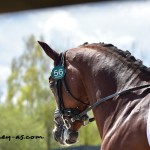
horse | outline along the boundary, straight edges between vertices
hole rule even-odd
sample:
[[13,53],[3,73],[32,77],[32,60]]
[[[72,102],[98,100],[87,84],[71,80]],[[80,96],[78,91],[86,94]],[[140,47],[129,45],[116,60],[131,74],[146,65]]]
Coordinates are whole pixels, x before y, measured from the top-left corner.
[[[54,116],[55,126],[53,132],[56,141],[63,145],[68,145],[76,143],[79,135],[78,132],[80,128],[95,119],[100,136],[102,140],[101,146],[101,150],[150,150],[150,123],[150,115],[149,111],[150,99],[150,68],[146,67],[141,60],[137,59],[128,51],[124,51],[111,44],[97,43],[90,44],[86,43],[77,47],[68,50],[63,53],[59,53],[54,50],[46,43],[38,41],[40,45],[48,56],[54,61],[54,67],[52,74],[49,78],[49,84],[56,100],[57,107]],[[94,118],[90,118],[87,114],[89,110],[93,111]]]

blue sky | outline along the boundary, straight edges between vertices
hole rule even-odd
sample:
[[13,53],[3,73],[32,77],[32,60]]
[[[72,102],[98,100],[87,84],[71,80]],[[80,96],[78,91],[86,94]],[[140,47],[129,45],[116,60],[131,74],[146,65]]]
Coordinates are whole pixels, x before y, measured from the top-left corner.
[[40,35],[44,35],[45,40],[52,48],[57,49],[61,51],[77,46],[87,41],[90,43],[95,42],[100,42],[111,43],[124,50],[128,49],[132,54],[138,58],[142,59],[145,65],[150,66],[150,57],[149,53],[150,39],[150,1],[141,1],[139,2],[134,1],[130,2],[116,2],[98,3],[78,5],[73,6],[61,7],[20,12],[16,13],[0,14],[0,70],[1,68],[0,77],[0,85],[1,91],[6,92],[6,81],[10,73],[10,64],[13,57],[18,57],[24,50],[24,39],[27,39],[31,34],[35,35],[37,40],[39,40]]

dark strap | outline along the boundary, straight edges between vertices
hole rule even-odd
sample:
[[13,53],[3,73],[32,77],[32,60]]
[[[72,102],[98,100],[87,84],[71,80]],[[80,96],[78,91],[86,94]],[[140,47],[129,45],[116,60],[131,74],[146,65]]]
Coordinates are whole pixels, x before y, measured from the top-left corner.
[[57,97],[58,97],[57,100],[58,107],[60,111],[61,115],[63,112],[64,104],[63,101],[62,96],[61,92],[62,94],[61,89],[61,82],[59,79],[56,83],[56,87]]
[[[57,101],[58,107],[60,114],[63,114],[64,104],[62,96],[62,87],[61,89],[62,85],[61,79],[59,79],[55,81],[56,92],[57,94]],[[58,62],[59,67],[60,66],[64,66],[64,55],[62,52],[60,55],[60,62]]]
[[90,104],[84,102],[81,100],[77,98],[72,94],[68,88],[64,78],[61,79],[62,83],[62,84],[64,88],[68,95],[77,101],[83,104],[88,105]]
[[127,89],[120,92],[118,92],[108,96],[101,99],[98,99],[97,102],[96,102],[92,105],[90,106],[78,115],[77,115],[71,119],[74,120],[72,121],[80,119],[83,115],[87,114],[87,112],[88,112],[94,108],[102,103],[107,101],[115,97],[116,96],[126,94],[130,92],[135,91],[140,89],[145,88],[150,86],[150,84],[146,84],[148,85],[144,85],[140,86]]

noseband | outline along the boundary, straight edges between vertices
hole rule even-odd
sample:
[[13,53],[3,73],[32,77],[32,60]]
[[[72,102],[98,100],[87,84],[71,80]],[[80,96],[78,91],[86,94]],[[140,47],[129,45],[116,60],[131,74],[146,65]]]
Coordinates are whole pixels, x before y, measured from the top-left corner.
[[[81,100],[77,98],[72,94],[68,88],[66,83],[65,80],[65,76],[60,79],[55,80],[55,86],[56,90],[57,98],[58,109],[56,109],[55,114],[55,118],[59,116],[60,117],[64,120],[64,117],[69,117],[70,119],[68,123],[70,124],[75,121],[78,121],[83,122],[83,125],[87,125],[87,123],[94,121],[94,118],[89,118],[87,114],[87,112],[88,112],[102,103],[106,101],[110,100],[115,97],[120,95],[127,94],[133,91],[139,90],[140,89],[145,88],[150,86],[150,84],[144,85],[139,86],[126,89],[120,92],[117,92],[113,94],[103,98],[98,99],[94,104],[89,106],[89,105],[90,104],[85,103]],[[80,112],[78,109],[74,108],[65,108],[64,105],[62,94],[62,87],[63,87],[66,93],[75,100],[83,104],[88,106],[83,112]],[[65,70],[65,62],[64,53],[61,53],[61,58],[58,64],[58,66],[64,67]],[[67,123],[65,122],[64,122],[65,124]]]

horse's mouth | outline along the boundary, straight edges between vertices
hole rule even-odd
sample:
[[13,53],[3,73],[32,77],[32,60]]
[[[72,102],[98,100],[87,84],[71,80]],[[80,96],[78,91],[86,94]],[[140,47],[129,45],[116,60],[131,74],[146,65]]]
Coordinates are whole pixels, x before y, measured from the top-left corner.
[[67,144],[71,145],[76,143],[77,142],[77,138],[75,139],[68,139],[64,142]]
[[69,136],[68,140],[67,138],[65,142],[70,145],[76,143],[78,138],[78,132],[71,132],[70,131]]
[[58,128],[56,131],[56,127],[53,131],[53,134],[56,141],[62,145],[64,145],[68,146],[76,143],[78,138],[78,132],[67,130],[62,130],[64,129],[59,130]]

